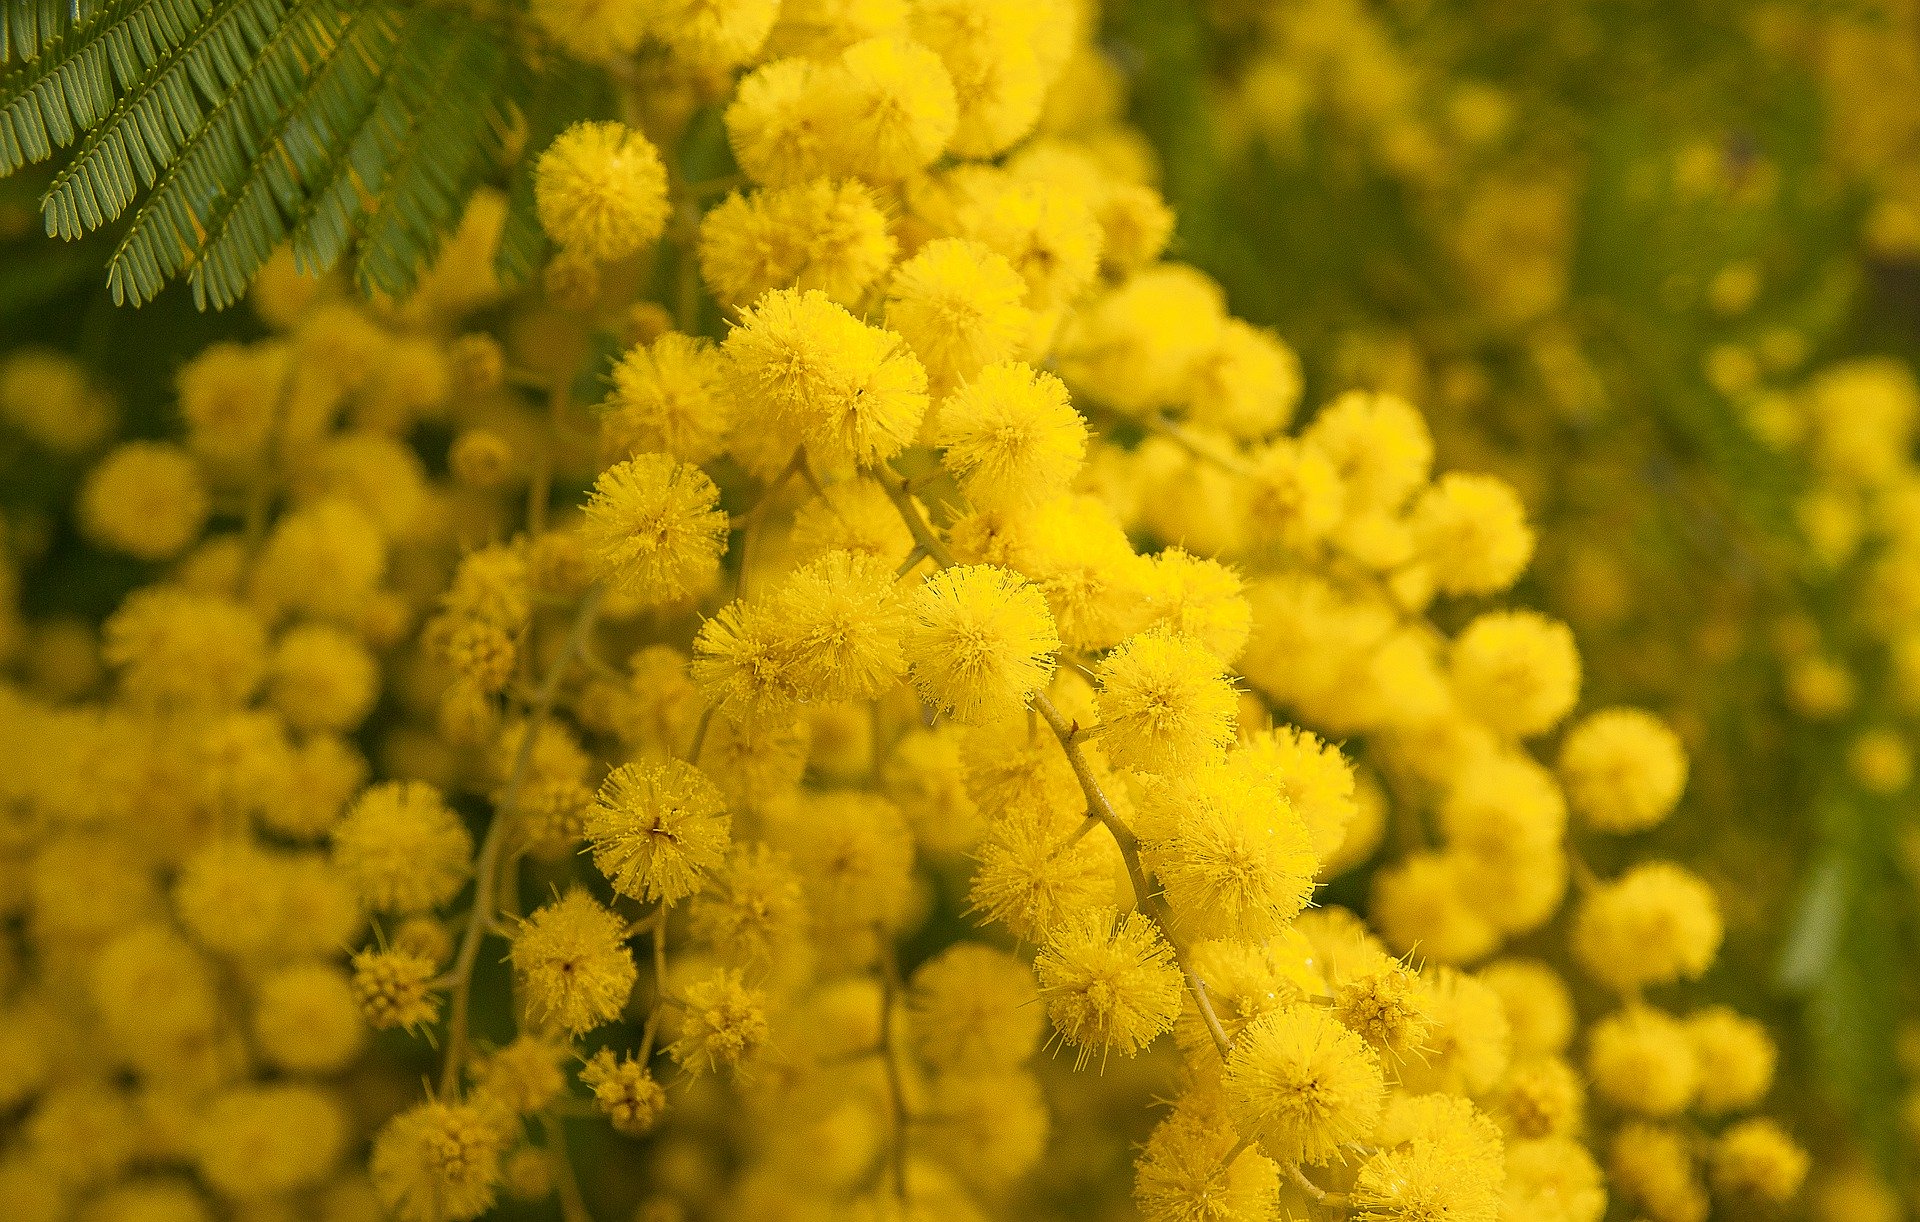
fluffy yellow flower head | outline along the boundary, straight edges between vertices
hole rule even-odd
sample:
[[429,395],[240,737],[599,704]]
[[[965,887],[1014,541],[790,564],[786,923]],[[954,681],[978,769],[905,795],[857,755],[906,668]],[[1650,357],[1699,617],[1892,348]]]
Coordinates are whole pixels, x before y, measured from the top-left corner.
[[672,602],[696,591],[716,574],[728,531],[728,516],[717,507],[718,490],[704,472],[664,454],[643,454],[615,465],[601,474],[586,505],[584,526],[590,558],[600,577],[644,607]]
[[[1191,1096],[1181,1099],[1171,1113],[1158,1124],[1137,1157],[1134,1201],[1146,1222],[1235,1222],[1272,1218],[1279,1182],[1279,1168],[1256,1148],[1238,1149],[1231,1126],[1216,1100]],[[1222,1167],[1230,1153],[1234,1161]]]
[[1625,1111],[1653,1117],[1669,1117],[1684,1111],[1696,1096],[1699,1084],[1699,1062],[1684,1026],[1667,1013],[1642,1005],[1634,1005],[1595,1021],[1590,1030],[1586,1069],[1596,1092],[1610,1104]]
[[817,289],[803,292],[782,289],[767,294],[743,313],[725,341],[725,350],[734,363],[737,391],[743,401],[765,404],[780,423],[794,431],[817,462],[830,466],[854,462],[872,464],[892,457],[912,441],[928,406],[926,372],[898,335],[864,324]]
[[1702,879],[1675,864],[1657,861],[1640,864],[1617,880],[1592,890],[1581,907],[1570,942],[1576,957],[1593,977],[1625,993],[1643,986],[1699,978],[1713,962],[1722,940],[1723,924],[1717,895]]
[[1113,1052],[1131,1057],[1172,1026],[1179,1013],[1182,982],[1172,951],[1155,924],[1136,911],[1120,915],[1109,907],[1083,911],[1055,925],[1034,963],[1042,998],[1057,1033],[1076,1048],[1080,1065]]
[[1414,407],[1395,395],[1351,390],[1321,409],[1304,432],[1304,439],[1329,457],[1341,477],[1350,514],[1373,510],[1395,511],[1427,480],[1433,460],[1433,444],[1423,416]]
[[1199,641],[1225,663],[1231,664],[1240,657],[1252,631],[1252,607],[1244,595],[1242,579],[1235,570],[1215,560],[1194,555],[1176,546],[1151,555],[1144,582],[1144,595],[1150,628],[1158,626]]
[[779,0],[647,0],[645,29],[669,48],[675,58],[696,69],[711,72],[721,71],[751,61],[767,40],[781,9]]
[[841,170],[878,182],[898,181],[929,165],[945,150],[959,120],[952,82],[938,55],[925,47],[899,37],[878,37],[851,45],[842,55],[837,66],[840,83],[831,134],[833,159]]
[[1809,1155],[1770,1118],[1753,1118],[1735,1125],[1715,1139],[1710,1160],[1711,1181],[1716,1191],[1726,1198],[1776,1207],[1790,1203],[1804,1182],[1811,1163]]
[[1690,1138],[1672,1128],[1635,1121],[1622,1126],[1614,1135],[1607,1166],[1609,1187],[1615,1195],[1637,1204],[1650,1216],[1665,1222],[1700,1222],[1708,1217],[1709,1205],[1705,1189],[1696,1173]]
[[77,508],[81,526],[95,542],[144,560],[164,560],[176,556],[197,539],[210,513],[210,499],[198,466],[183,448],[167,443],[136,441],[119,445],[88,473]]
[[929,577],[908,600],[911,619],[903,644],[914,684],[929,704],[949,711],[961,722],[974,722],[1012,714],[1051,679],[1054,655],[1061,646],[1042,594],[1013,573],[993,566],[976,565],[948,568]]
[[668,1047],[669,1055],[689,1073],[713,1072],[723,1065],[737,1070],[749,1065],[768,1040],[769,1031],[763,994],[746,986],[739,971],[723,969],[686,987],[678,1034]]
[[973,909],[984,919],[1004,924],[1016,938],[1029,942],[1044,940],[1065,922],[1095,906],[1113,902],[1114,884],[1112,856],[1094,836],[1075,837],[1073,825],[1059,826],[1045,815],[1017,812],[996,822],[977,851],[978,862],[969,898]]
[[1724,1006],[1711,1006],[1689,1015],[1684,1022],[1702,1072],[1697,1108],[1710,1114],[1722,1114],[1756,1106],[1766,1094],[1772,1083],[1778,1054],[1773,1040],[1763,1025]]
[[1298,356],[1277,335],[1237,319],[1227,319],[1213,345],[1194,363],[1186,407],[1197,422],[1237,438],[1256,441],[1287,425],[1301,394],[1302,378]]
[[1261,784],[1278,790],[1307,827],[1315,857],[1324,863],[1342,843],[1358,812],[1354,768],[1337,747],[1298,727],[1280,726],[1243,737],[1228,756],[1227,768],[1247,784]]
[[629,1058],[617,1058],[611,1049],[603,1048],[579,1071],[580,1082],[593,1093],[596,1106],[607,1115],[616,1131],[637,1137],[651,1129],[666,1106],[665,1093],[644,1064]]
[[732,425],[735,406],[729,393],[726,361],[717,348],[704,338],[668,331],[646,346],[633,347],[614,367],[612,389],[606,401],[602,424],[606,456],[623,460],[649,452],[664,452],[684,463],[703,463],[717,456],[725,446]]
[[253,1010],[254,1037],[263,1054],[278,1067],[297,1073],[329,1073],[343,1069],[358,1055],[366,1041],[366,1026],[351,981],[345,972],[331,964],[309,963],[282,968],[261,980]]
[[438,997],[432,992],[432,983],[439,973],[438,964],[431,959],[400,948],[386,950],[368,947],[353,957],[351,985],[356,1001],[369,1024],[376,1029],[402,1028],[410,1031],[434,1023],[439,1013]]
[[1025,1062],[1039,1042],[1042,1026],[1033,974],[1029,967],[1008,953],[977,943],[957,943],[917,969],[911,982],[912,1028],[916,1050],[924,1061],[942,1071],[975,1072],[1012,1067]]
[[1280,1163],[1324,1163],[1335,1158],[1346,1143],[1367,1138],[1380,1117],[1385,1085],[1376,1055],[1359,1036],[1343,1027],[1330,1013],[1310,1004],[1293,1004],[1263,1016],[1240,1033],[1227,1060],[1224,1085],[1229,1111],[1240,1135],[1254,1138],[1263,1152]]
[[734,194],[706,214],[701,223],[698,250],[702,276],[718,301],[737,306],[748,305],[773,289],[817,289],[842,305],[856,307],[865,293],[892,265],[898,246],[871,189],[860,182],[824,179],[766,188],[749,195]]
[[898,680],[904,667],[902,640],[908,625],[905,601],[890,565],[879,557],[850,551],[832,551],[793,574],[773,595],[770,606],[772,620],[783,651],[787,680],[806,700],[841,701],[876,698]]
[[1028,291],[1026,283],[1004,257],[979,242],[942,237],[928,243],[898,267],[888,284],[886,324],[905,339],[925,365],[934,386],[945,391],[970,379],[991,364],[1013,360],[1021,352],[1033,330],[1033,315],[1024,303]]
[[1412,510],[1412,527],[1421,558],[1430,568],[1438,592],[1456,595],[1495,594],[1512,586],[1533,555],[1534,535],[1526,521],[1524,508],[1512,486],[1493,476],[1449,472],[1418,497]]
[[1182,771],[1216,760],[1232,738],[1237,703],[1232,684],[1213,654],[1195,640],[1159,630],[1134,636],[1102,660],[1098,668],[1101,685],[1097,697],[1101,740],[1113,764],[1149,772]]
[[368,904],[378,910],[414,912],[438,906],[452,899],[466,880],[473,851],[472,836],[435,788],[422,782],[384,782],[363,792],[332,832],[333,859]]
[[1572,727],[1561,744],[1558,766],[1572,808],[1591,826],[1605,832],[1626,833],[1644,830],[1662,821],[1679,800],[1687,778],[1687,757],[1677,735],[1659,719],[1637,709],[1617,708],[1594,712]]
[[665,166],[653,144],[641,133],[618,122],[583,122],[566,129],[541,155],[535,170],[536,208],[542,227],[565,251],[589,259],[609,262],[634,255],[660,237],[669,215]]
[[1247,784],[1240,774],[1220,763],[1151,787],[1141,805],[1136,825],[1143,860],[1160,882],[1176,923],[1200,936],[1262,940],[1274,934],[1303,909],[1310,894],[1317,865],[1306,826],[1289,802],[1272,787]]
[[510,958],[522,985],[528,1016],[534,1025],[577,1036],[620,1016],[639,973],[626,945],[627,925],[617,914],[601,906],[585,890],[575,890],[536,911],[515,934]]
[[418,1104],[390,1120],[374,1139],[370,1165],[371,1178],[382,1207],[399,1222],[461,1222],[478,1217],[493,1207],[500,1176],[500,1161],[510,1139],[511,1128],[505,1116],[473,1103],[453,1103],[432,1100]]
[[607,776],[585,826],[586,836],[592,846],[595,865],[608,877],[617,891],[632,898],[671,904],[694,893],[707,875],[720,866],[729,843],[730,821],[721,792],[695,767],[674,759],[659,765],[644,763],[622,765]]
[[1456,696],[1467,710],[1495,731],[1515,737],[1528,737],[1550,729],[1569,713],[1578,698],[1581,676],[1580,660],[1570,630],[1563,624],[1528,610],[1489,612],[1476,618],[1453,642],[1449,673]]
[[941,406],[936,444],[944,450],[943,461],[976,509],[1018,509],[1038,505],[1064,494],[1084,459],[1087,436],[1086,423],[1070,405],[1066,388],[1058,378],[1020,363],[988,365],[947,398]]

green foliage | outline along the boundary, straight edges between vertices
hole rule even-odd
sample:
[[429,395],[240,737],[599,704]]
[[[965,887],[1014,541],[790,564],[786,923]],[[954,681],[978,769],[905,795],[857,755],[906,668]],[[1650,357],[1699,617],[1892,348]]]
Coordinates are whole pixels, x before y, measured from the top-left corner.
[[[0,175],[73,149],[41,199],[47,232],[71,242],[133,213],[108,258],[107,285],[116,303],[146,303],[174,278],[184,277],[201,307],[233,304],[277,245],[288,241],[303,268],[323,271],[352,256],[357,281],[366,292],[404,293],[458,220],[475,188],[505,175],[509,134],[522,119],[534,135],[584,111],[580,87],[553,88],[514,53],[511,28],[457,8],[393,4],[382,0],[117,0],[70,9],[60,0],[0,0],[0,40],[15,65],[0,72]],[[520,182],[500,260],[509,277],[529,274],[541,249],[528,186]]]

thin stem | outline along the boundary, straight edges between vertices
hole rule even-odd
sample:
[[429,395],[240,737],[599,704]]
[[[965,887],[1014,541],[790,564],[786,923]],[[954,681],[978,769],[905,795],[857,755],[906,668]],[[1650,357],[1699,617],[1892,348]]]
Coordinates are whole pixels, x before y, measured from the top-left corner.
[[473,972],[482,941],[496,910],[495,892],[507,830],[514,819],[537,735],[552,710],[571,662],[591,635],[599,613],[602,591],[596,586],[581,601],[566,644],[544,680],[518,746],[505,791],[488,828],[475,869],[475,895],[452,972],[454,983],[449,1022],[448,1049],[442,1072],[440,1093],[448,1098],[455,1094],[468,1045],[468,1026]]
[[1243,1135],[1224,1157],[1218,1174],[1227,1175],[1236,1161],[1248,1148],[1254,1144],[1254,1139]]
[[704,708],[697,725],[687,756],[688,762],[697,765],[707,736],[716,711],[716,705],[709,704]]
[[905,577],[910,573],[928,556],[924,548],[917,544],[897,569],[895,575],[896,581]]
[[876,470],[875,475],[907,526],[917,545],[942,568],[953,566],[956,562],[950,550],[939,540],[914,503],[906,479],[902,477],[889,478],[884,470]]
[[1328,1208],[1342,1209],[1346,1207],[1348,1199],[1345,1194],[1330,1192],[1321,1188],[1310,1180],[1297,1163],[1288,1165],[1289,1174],[1294,1183],[1304,1191],[1317,1203]]
[[637,1059],[644,1066],[650,1060],[658,1033],[661,1015],[666,1003],[666,953],[667,907],[663,903],[655,912],[651,927],[652,943],[651,955],[654,974],[655,1002],[645,1025],[641,1049]]
[[572,1164],[565,1137],[563,1123],[551,1113],[540,1116],[550,1159],[554,1163],[563,1218],[567,1222],[591,1222],[591,1216],[584,1199]]

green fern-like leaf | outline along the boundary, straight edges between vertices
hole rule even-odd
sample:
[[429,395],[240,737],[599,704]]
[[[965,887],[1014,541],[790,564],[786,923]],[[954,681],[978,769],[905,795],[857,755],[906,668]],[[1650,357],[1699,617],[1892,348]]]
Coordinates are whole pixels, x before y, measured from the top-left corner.
[[0,174],[11,173],[25,164],[44,160],[104,120],[116,104],[116,90],[132,89],[174,49],[189,38],[207,14],[212,0],[112,0],[83,22],[70,25],[42,48],[36,57],[0,75]]
[[[338,91],[338,67],[355,56],[340,57],[341,50],[385,52],[389,44],[361,45],[364,29],[379,26],[386,11],[355,6],[352,0],[302,0],[285,17],[229,94],[213,109],[140,207],[108,262],[108,286],[116,302],[145,302],[190,265],[220,270],[201,272],[218,291],[203,298],[224,306],[238,297],[240,290],[228,282],[256,270],[229,234],[270,231],[267,247],[284,237],[284,225],[273,227],[280,214],[268,176],[286,161],[285,153],[271,153],[298,110]],[[267,215],[240,225],[232,217],[265,207]]]
[[[324,271],[352,255],[362,289],[397,295],[407,291],[461,217],[474,189],[501,174],[506,133],[521,124],[544,143],[554,119],[578,117],[580,91],[540,82],[517,53],[508,28],[460,9],[387,0],[0,0],[0,43],[18,64],[0,71],[0,176],[77,144],[41,200],[48,233],[70,241],[132,213],[108,260],[107,282],[115,302],[141,304],[184,277],[202,308],[232,305],[277,246],[289,242],[302,268]],[[511,279],[528,275],[543,251],[523,166],[516,177],[499,266]]]
[[404,73],[395,83],[411,118],[405,140],[390,153],[388,176],[378,188],[366,225],[355,273],[364,291],[403,295],[437,249],[441,237],[458,223],[468,197],[497,162],[509,118],[499,110],[499,99],[519,91],[503,89],[516,66],[496,39],[476,28],[443,30],[421,39],[422,50],[431,45],[438,54],[409,56],[407,64],[432,71]]
[[258,51],[271,40],[285,14],[282,0],[216,0],[206,19],[121,96],[105,120],[88,132],[75,155],[55,178],[41,205],[49,233],[69,241],[118,217],[142,186],[150,186],[202,128],[206,118],[203,96],[217,105],[246,74]]

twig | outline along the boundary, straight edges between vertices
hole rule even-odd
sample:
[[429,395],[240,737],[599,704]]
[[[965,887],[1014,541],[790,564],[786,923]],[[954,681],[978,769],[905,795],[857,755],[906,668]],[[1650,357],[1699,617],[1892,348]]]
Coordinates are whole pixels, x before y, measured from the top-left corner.
[[541,1119],[550,1159],[554,1163],[564,1222],[591,1222],[591,1216],[584,1199],[572,1164],[565,1137],[563,1123],[553,1114],[542,1114]]
[[582,600],[564,648],[547,673],[518,745],[505,792],[486,833],[475,869],[475,895],[453,969],[454,983],[449,1022],[448,1049],[442,1072],[440,1091],[443,1096],[454,1096],[468,1043],[468,1023],[473,971],[481,943],[494,914],[496,887],[506,831],[514,819],[538,732],[551,712],[570,664],[592,633],[601,605],[602,590],[595,586]]
[[652,959],[655,989],[655,1004],[650,1012],[644,1029],[641,1050],[637,1059],[644,1066],[650,1061],[658,1033],[661,1014],[666,1002],[666,958],[667,906],[663,903],[655,911],[651,929],[652,939]]

